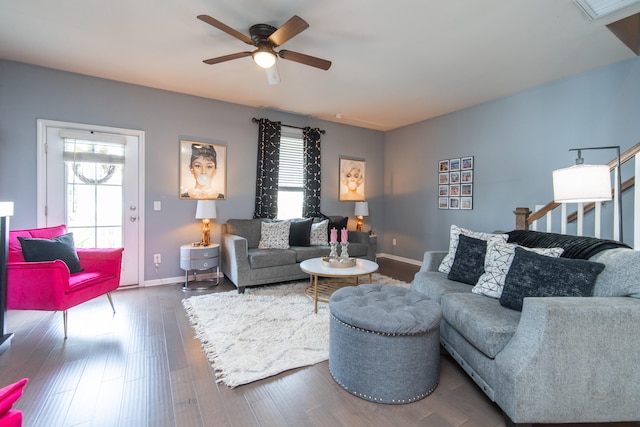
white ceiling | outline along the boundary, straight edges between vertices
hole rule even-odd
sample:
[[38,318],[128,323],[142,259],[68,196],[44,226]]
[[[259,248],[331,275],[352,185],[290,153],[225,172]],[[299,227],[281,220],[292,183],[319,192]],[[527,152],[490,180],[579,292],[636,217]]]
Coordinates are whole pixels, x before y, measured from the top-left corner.
[[[592,22],[572,0],[395,0],[77,0],[0,0],[0,58],[241,104],[292,112],[327,120],[384,131],[455,111],[601,66],[636,57],[604,25],[640,10],[640,4]],[[277,64],[283,83],[269,86],[263,70],[258,68],[249,57],[214,65],[202,64],[204,59],[247,50],[249,46],[195,18],[204,13],[247,35],[252,24],[265,23],[278,27],[295,14],[306,20],[311,27],[281,47],[333,61],[332,67],[327,71],[280,59]]]

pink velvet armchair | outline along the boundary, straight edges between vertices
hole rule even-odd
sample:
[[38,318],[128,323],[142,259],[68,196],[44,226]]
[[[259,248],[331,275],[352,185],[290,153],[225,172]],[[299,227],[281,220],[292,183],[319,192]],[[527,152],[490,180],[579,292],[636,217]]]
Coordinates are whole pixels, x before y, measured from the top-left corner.
[[66,226],[61,226],[26,230],[9,231],[9,244],[7,276],[7,309],[26,310],[63,311],[64,338],[67,339],[67,310],[91,299],[106,294],[113,310],[115,312],[110,292],[118,288],[120,279],[123,248],[103,249],[76,249],[82,271],[71,274],[68,265],[61,260],[34,262],[25,262],[19,237],[49,239],[61,236],[66,233]]

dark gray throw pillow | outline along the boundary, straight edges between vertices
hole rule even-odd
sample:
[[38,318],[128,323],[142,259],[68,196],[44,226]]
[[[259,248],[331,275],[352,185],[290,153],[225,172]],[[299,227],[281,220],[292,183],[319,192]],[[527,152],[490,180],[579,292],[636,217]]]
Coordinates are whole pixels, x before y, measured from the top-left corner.
[[516,247],[513,261],[505,279],[505,285],[500,300],[500,305],[521,312],[524,298],[529,297],[585,297],[592,296],[596,278],[605,268],[605,264],[579,259],[555,258],[538,254]]
[[289,237],[289,246],[310,246],[310,235],[313,218],[307,218],[305,219],[296,219],[291,221]]
[[487,241],[470,237],[460,233],[457,249],[451,269],[447,277],[451,280],[473,285],[475,285],[480,277],[484,272],[484,264],[487,246]]
[[25,261],[30,262],[36,262],[62,260],[67,266],[71,274],[83,271],[80,267],[80,262],[75,247],[73,237],[73,233],[69,233],[50,239],[18,237]]

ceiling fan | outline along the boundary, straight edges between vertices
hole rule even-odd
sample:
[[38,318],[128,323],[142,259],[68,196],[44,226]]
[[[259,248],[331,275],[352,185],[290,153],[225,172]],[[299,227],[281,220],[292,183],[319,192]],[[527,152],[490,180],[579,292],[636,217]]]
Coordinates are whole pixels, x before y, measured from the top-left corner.
[[309,27],[308,23],[301,18],[295,15],[279,28],[266,24],[255,24],[249,28],[250,37],[207,15],[198,15],[197,18],[230,35],[245,43],[257,47],[253,52],[245,51],[204,60],[203,62],[210,65],[241,58],[251,56],[257,65],[265,69],[267,73],[267,78],[270,84],[276,84],[281,81],[275,64],[278,57],[328,71],[331,65],[331,61],[284,49],[276,52],[275,48],[280,46]]

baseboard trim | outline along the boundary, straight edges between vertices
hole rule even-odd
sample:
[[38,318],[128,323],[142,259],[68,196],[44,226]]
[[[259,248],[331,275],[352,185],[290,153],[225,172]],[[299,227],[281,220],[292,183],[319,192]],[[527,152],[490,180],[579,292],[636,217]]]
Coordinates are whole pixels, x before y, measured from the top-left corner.
[[[170,277],[144,281],[142,286],[146,287],[151,286],[157,286],[171,284],[182,284],[185,280],[184,276],[179,276],[177,277]],[[418,266],[422,266],[422,262],[415,260],[390,254],[382,253],[377,253],[376,256],[378,258],[385,258]],[[215,274],[213,271],[212,273],[198,274],[198,276],[204,279],[215,278]],[[189,276],[189,280],[193,280],[193,276]],[[220,272],[220,278],[224,277],[223,276],[222,272]]]
[[401,262],[418,266],[422,266],[422,261],[419,261],[390,254],[383,253],[379,253],[375,255],[378,257],[376,258],[386,258]]
[[[151,280],[146,280],[142,286],[146,287],[163,285],[174,284],[182,286],[185,280],[185,276],[181,276],[175,277],[162,278]],[[205,279],[212,279],[216,277],[216,272],[210,273],[198,274],[198,278]],[[224,273],[220,272],[219,278],[222,279]],[[188,280],[193,280],[194,278],[191,274]]]

